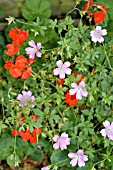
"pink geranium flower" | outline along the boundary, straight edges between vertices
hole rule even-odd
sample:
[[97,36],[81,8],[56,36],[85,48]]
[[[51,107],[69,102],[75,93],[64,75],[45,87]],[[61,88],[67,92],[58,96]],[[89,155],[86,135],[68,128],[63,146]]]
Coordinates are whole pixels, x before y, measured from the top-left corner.
[[79,85],[75,83],[72,83],[71,85],[73,89],[70,89],[69,91],[70,95],[74,95],[76,92],[76,98],[77,100],[81,100],[83,95],[85,98],[88,94],[88,93],[85,89],[84,91],[85,83],[86,82],[81,81],[79,84]]
[[70,66],[70,62],[68,62],[68,61],[63,63],[61,60],[58,60],[56,63],[57,67],[58,66],[55,70],[54,68],[54,75],[59,75],[60,79],[61,79],[65,78],[65,74],[71,74],[71,69],[69,68]]
[[17,98],[20,102],[19,106],[22,107],[28,106],[29,108],[30,104],[33,108],[34,106],[33,102],[35,102],[35,98],[36,97],[32,96],[32,92],[30,91],[24,91],[23,89],[22,94],[18,94]]
[[40,50],[42,47],[41,43],[34,44],[36,43],[32,40],[28,42],[31,47],[27,47],[25,50],[27,55],[28,53],[29,57],[29,58],[33,58],[34,60],[36,54],[37,57],[41,57],[42,53],[41,54]]
[[68,155],[69,158],[73,158],[72,159],[70,163],[72,166],[76,166],[78,162],[78,166],[81,167],[85,166],[85,161],[89,160],[88,159],[88,156],[84,155],[84,152],[82,150],[78,150],[76,153],[70,152]]
[[105,136],[106,138],[106,136],[110,139],[108,140],[113,140],[113,121],[110,125],[110,122],[106,120],[107,121],[103,122],[103,124],[105,128],[100,131],[100,134],[101,132],[102,136]]
[[103,29],[102,31],[101,26],[96,26],[96,29],[90,32],[90,34],[92,38],[91,40],[95,43],[98,42],[100,43],[104,41],[104,40],[103,36],[107,34],[107,30],[105,29]]
[[65,132],[61,134],[61,136],[54,135],[56,136],[53,137],[53,141],[56,142],[53,146],[54,149],[58,149],[61,148],[61,150],[67,149],[67,145],[71,144],[70,143],[70,138],[68,138],[68,134],[66,134]]
[[49,170],[48,166],[44,166],[46,167],[41,168],[41,170]]

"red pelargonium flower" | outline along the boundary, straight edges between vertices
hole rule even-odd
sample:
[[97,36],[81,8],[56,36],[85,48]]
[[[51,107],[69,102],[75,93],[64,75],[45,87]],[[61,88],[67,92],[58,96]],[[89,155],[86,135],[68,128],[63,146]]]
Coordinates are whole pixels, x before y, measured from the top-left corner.
[[[25,130],[21,130],[19,133],[21,138],[25,141],[31,140],[29,141],[32,143],[36,143],[37,141],[37,136],[40,136],[42,132],[42,129],[40,128],[34,128],[32,132],[31,133],[29,129]],[[31,115],[31,119],[34,119],[35,122],[38,122],[38,117],[35,115]],[[25,122],[26,120],[26,118],[24,117],[20,117],[17,121],[17,124],[18,122],[19,119],[21,122]],[[21,124],[18,124],[16,125],[21,126]]]
[[22,44],[22,42],[26,41],[27,38],[29,34],[28,31],[23,30],[18,28],[14,29],[11,29],[9,32],[9,37],[13,39],[13,41],[14,39],[13,44],[17,46],[21,46]]
[[94,4],[93,0],[89,0],[89,4],[92,5]]
[[4,50],[4,53],[10,56],[17,54],[17,53],[20,49],[16,47],[12,44],[9,44],[5,46],[9,49],[8,50]]
[[93,0],[89,0],[89,2],[84,5],[83,10],[84,11],[85,9],[86,11],[89,6],[94,4]]
[[7,70],[11,69],[13,66],[14,65],[11,61],[7,60],[4,65],[4,68]]
[[10,38],[14,39],[13,40],[17,38],[17,33],[16,29],[14,29],[12,28],[9,32],[9,34],[8,34]]
[[18,67],[14,65],[12,69],[8,71],[10,72],[9,73],[13,78],[17,78],[22,76],[22,70],[20,68],[16,68]]
[[31,144],[32,143],[36,143],[37,141],[37,135],[40,136],[42,132],[41,128],[36,128],[34,129],[33,129],[32,133],[32,137],[30,139]]
[[16,39],[11,43],[15,46],[22,46],[22,41],[20,39]]
[[76,106],[77,103],[76,94],[72,95],[69,94],[69,90],[67,90],[65,94],[65,102],[70,106]]
[[62,85],[63,83],[64,85],[64,79],[62,79],[58,78],[57,81],[58,86]]
[[[22,126],[21,122],[25,122],[26,118],[23,116],[19,118],[16,120],[17,127],[18,126]],[[17,122],[20,121],[20,123]]]
[[[81,75],[80,80],[78,80],[77,84],[78,82],[78,84],[84,79],[84,75]],[[75,79],[79,74],[80,73],[75,73],[74,76]]]
[[29,33],[30,32],[20,29],[17,28],[16,30],[18,31],[18,35],[17,36],[22,42],[25,41],[26,41],[27,37],[28,39]]
[[96,3],[97,8],[101,9],[104,14],[106,14],[107,10],[105,5],[97,4]]
[[27,57],[26,59],[23,55],[19,55],[16,59],[15,62],[15,66],[16,66],[21,69],[23,69],[27,67]]
[[100,12],[96,12],[94,15],[94,22],[97,24],[104,21],[105,17],[105,15],[101,10]]
[[34,58],[29,58],[28,63],[29,64],[31,64],[35,62],[37,60],[32,59]]
[[19,132],[21,137],[21,139],[22,137],[24,141],[30,140],[31,136],[32,137],[30,133],[30,132],[29,128],[28,130],[22,131]]
[[38,117],[35,115],[31,115],[31,118],[34,119],[35,123],[36,122],[38,121]]
[[32,136],[31,135],[30,142],[32,143],[36,143],[37,141],[37,137],[35,136],[36,137]]
[[31,66],[29,67],[24,71],[23,72],[22,77],[20,78],[24,79],[28,79],[29,77],[32,73],[32,67]]
[[33,137],[37,136],[38,133],[38,136],[40,136],[42,132],[42,129],[40,128],[37,128],[33,129],[32,135],[35,136]]
[[18,131],[16,129],[12,129],[12,136],[17,136],[18,135]]

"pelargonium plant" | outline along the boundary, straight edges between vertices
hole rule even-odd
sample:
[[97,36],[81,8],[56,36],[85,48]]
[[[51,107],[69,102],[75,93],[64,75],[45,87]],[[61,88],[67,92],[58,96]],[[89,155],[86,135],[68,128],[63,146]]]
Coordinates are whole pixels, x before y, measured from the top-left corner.
[[[100,3],[99,0],[76,1],[75,5],[72,10],[68,12],[65,18],[50,20],[51,12],[50,2],[47,0],[26,0],[22,10],[23,19],[17,19],[13,17],[6,18],[9,24],[6,30],[7,41],[2,50],[2,58],[0,66],[1,75],[0,82],[0,104],[1,108],[0,123],[0,167],[6,165],[12,168],[19,166],[18,168],[26,168],[26,162],[32,162],[36,169],[47,170],[57,169],[64,170],[74,169],[78,170],[82,168],[88,170],[103,169],[108,170],[113,168],[112,160],[113,142],[113,63],[112,59],[113,55],[112,22],[112,10],[113,2]],[[74,16],[76,12],[78,15]]]

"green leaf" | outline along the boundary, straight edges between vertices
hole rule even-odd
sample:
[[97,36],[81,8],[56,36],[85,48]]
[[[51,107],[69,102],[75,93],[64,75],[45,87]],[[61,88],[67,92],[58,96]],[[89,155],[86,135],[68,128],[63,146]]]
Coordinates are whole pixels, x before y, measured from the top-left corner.
[[4,122],[0,121],[0,132],[1,134],[1,129],[7,128],[8,127],[4,124],[2,123]]
[[56,162],[58,166],[61,167],[69,163],[69,160],[67,156],[68,155],[68,151],[64,150],[65,151],[56,150],[54,151],[53,152],[50,158],[52,163],[52,164],[56,164]]
[[34,115],[35,114],[38,116],[43,117],[44,113],[39,109],[37,108],[32,111],[34,111]]
[[0,140],[0,149],[6,148],[4,149],[9,148],[11,148],[9,147],[14,146],[14,138],[12,137],[7,137],[3,139],[2,137]]
[[25,19],[29,20],[33,20],[37,18],[37,17],[42,18],[49,18],[51,15],[51,11],[50,4],[48,0],[26,0],[25,3],[24,8],[23,6],[22,14]]
[[37,162],[41,162],[43,160],[44,156],[42,152],[42,151],[37,149],[34,153],[30,155],[30,158],[35,161]]

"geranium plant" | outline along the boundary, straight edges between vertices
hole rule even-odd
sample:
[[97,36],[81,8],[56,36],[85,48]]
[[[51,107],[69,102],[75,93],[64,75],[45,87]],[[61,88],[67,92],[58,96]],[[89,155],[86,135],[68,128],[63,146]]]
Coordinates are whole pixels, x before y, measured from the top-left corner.
[[[89,0],[86,2],[76,1],[75,5],[62,20],[50,20],[51,12],[50,4],[48,0],[26,0],[22,10],[23,19],[18,19],[11,17],[7,18],[9,25],[6,29],[7,44],[5,44],[3,54],[0,91],[0,95],[2,110],[0,117],[0,159],[1,163],[5,160],[10,167],[23,167],[24,161],[28,157],[38,163],[37,168],[44,170],[55,169],[68,170],[75,169],[79,170],[83,168],[85,170],[108,169],[113,168],[113,157],[112,153],[113,147],[113,95],[113,40],[111,36],[111,26],[108,30],[108,26],[112,19],[112,11],[110,6],[111,2],[97,1]],[[79,22],[76,27],[76,17],[71,17],[72,11],[77,11],[79,15]]]

